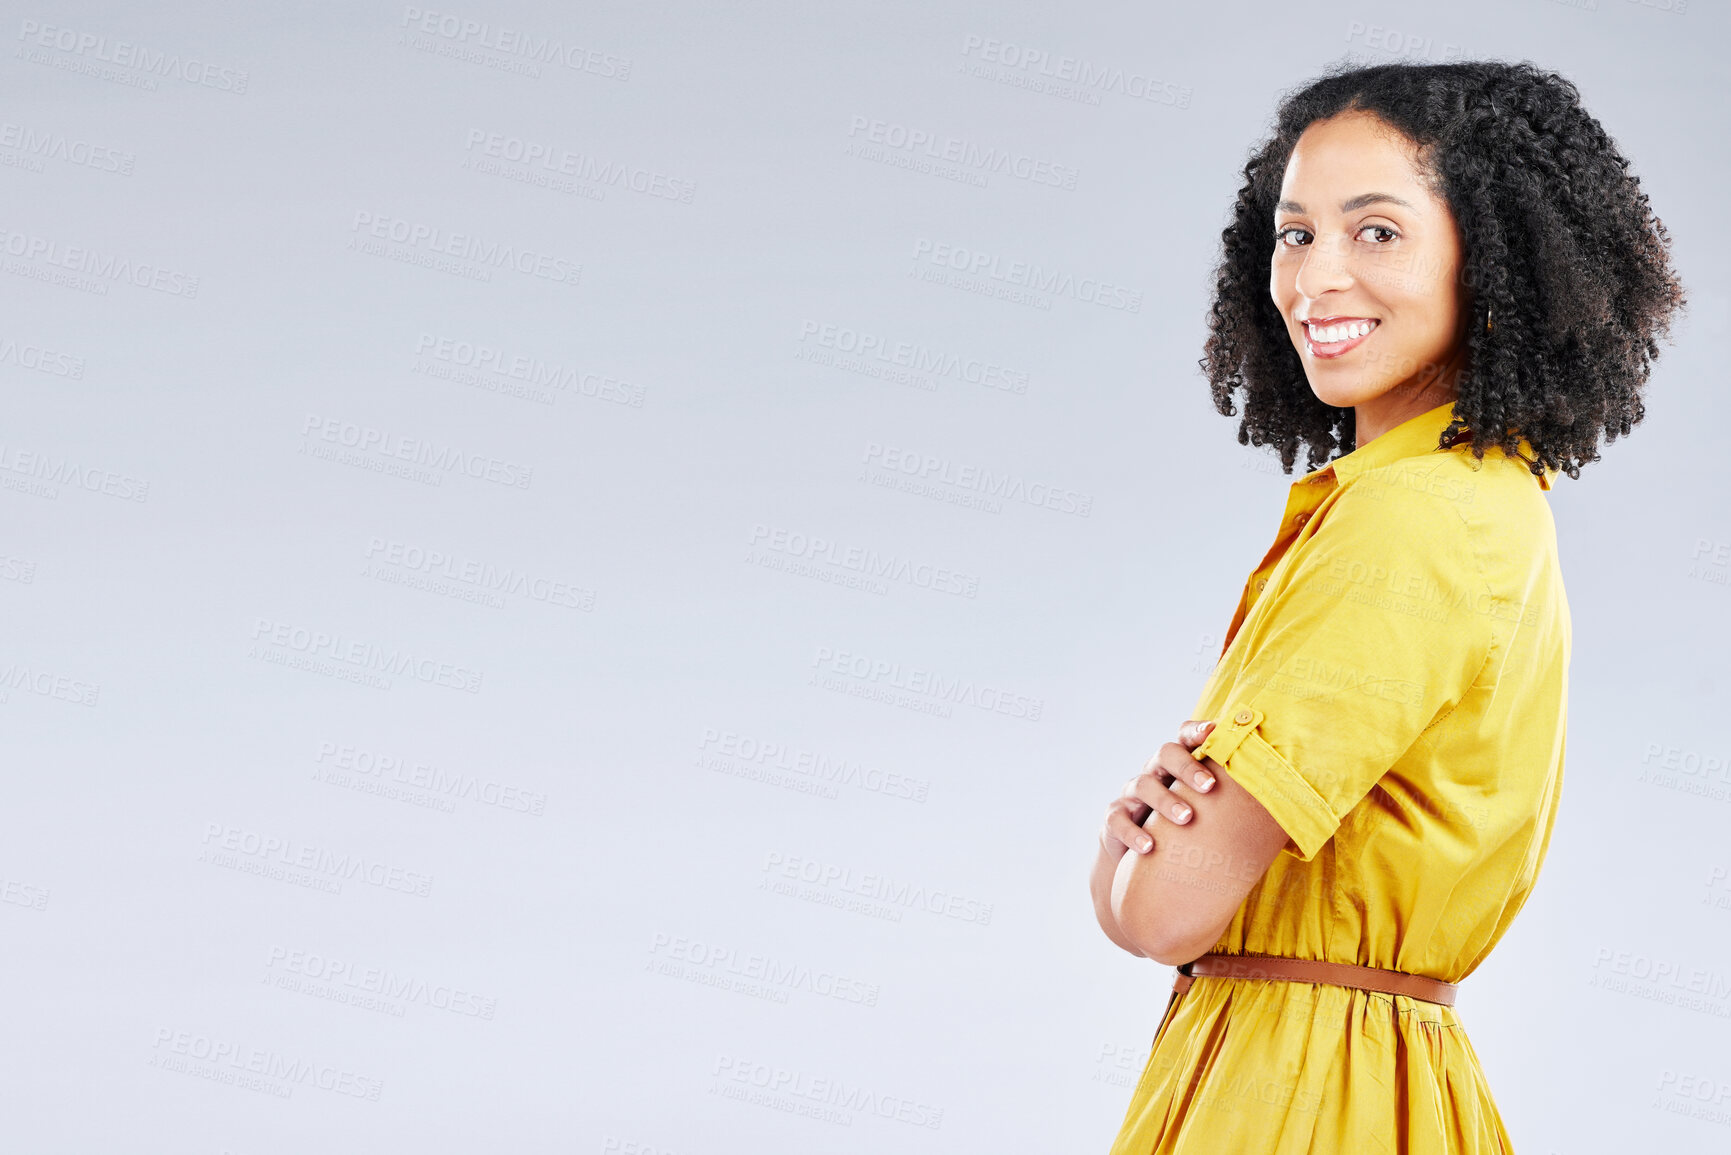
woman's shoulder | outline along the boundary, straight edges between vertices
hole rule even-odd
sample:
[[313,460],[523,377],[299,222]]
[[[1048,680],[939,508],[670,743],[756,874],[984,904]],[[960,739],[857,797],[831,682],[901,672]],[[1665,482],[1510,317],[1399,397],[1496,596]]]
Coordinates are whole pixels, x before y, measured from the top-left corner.
[[1530,447],[1523,441],[1520,452],[1511,453],[1496,445],[1488,446],[1482,459],[1475,458],[1469,446],[1462,444],[1434,455],[1438,460],[1437,468],[1448,475],[1461,477],[1474,498],[1466,503],[1474,515],[1471,519],[1486,530],[1519,531],[1534,535],[1554,546],[1555,525],[1547,495],[1556,471],[1532,472]]
[[1518,525],[1538,526],[1552,524],[1547,496],[1554,470],[1535,476],[1526,459],[1489,445],[1482,459],[1474,457],[1470,445],[1464,442],[1446,449],[1402,458],[1362,473],[1357,480],[1368,498],[1388,503],[1389,511],[1410,515],[1428,507],[1438,516],[1451,509],[1465,526]]
[[1404,551],[1420,548],[1454,557],[1489,577],[1492,569],[1511,569],[1525,575],[1555,563],[1557,548],[1555,525],[1546,492],[1548,480],[1532,474],[1527,462],[1492,445],[1479,460],[1465,443],[1446,449],[1405,457],[1360,474],[1341,499],[1360,535],[1380,537],[1388,549]]

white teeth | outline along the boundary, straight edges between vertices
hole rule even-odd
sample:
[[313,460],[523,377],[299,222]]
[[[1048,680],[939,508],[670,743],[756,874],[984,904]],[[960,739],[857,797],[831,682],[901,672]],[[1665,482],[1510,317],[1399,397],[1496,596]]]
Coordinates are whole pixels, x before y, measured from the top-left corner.
[[1322,344],[1338,343],[1368,334],[1377,322],[1370,321],[1352,321],[1319,328],[1306,321],[1306,326],[1313,343]]

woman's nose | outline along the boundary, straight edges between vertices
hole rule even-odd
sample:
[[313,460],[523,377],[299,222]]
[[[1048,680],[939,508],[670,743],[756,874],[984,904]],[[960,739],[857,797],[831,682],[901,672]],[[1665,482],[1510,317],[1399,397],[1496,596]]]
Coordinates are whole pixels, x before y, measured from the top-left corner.
[[1295,287],[1302,296],[1314,300],[1327,291],[1348,288],[1354,283],[1347,245],[1342,241],[1328,241],[1318,237],[1306,250],[1295,279]]

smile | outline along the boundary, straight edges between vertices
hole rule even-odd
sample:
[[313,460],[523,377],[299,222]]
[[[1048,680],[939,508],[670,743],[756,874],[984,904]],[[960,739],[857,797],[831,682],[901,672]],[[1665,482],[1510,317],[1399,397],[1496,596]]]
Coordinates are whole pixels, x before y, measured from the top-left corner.
[[1371,319],[1342,321],[1320,327],[1304,321],[1307,349],[1314,356],[1327,359],[1340,356],[1361,344],[1381,323]]

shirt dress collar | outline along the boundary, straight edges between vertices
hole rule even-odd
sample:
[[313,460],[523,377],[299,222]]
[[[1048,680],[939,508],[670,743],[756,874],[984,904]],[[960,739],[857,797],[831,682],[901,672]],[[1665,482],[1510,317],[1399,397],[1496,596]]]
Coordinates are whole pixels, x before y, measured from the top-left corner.
[[[1331,474],[1337,483],[1343,484],[1367,472],[1406,458],[1420,456],[1437,450],[1438,441],[1453,417],[1453,402],[1449,401],[1409,419],[1322,467],[1300,478],[1301,484]],[[1557,470],[1548,468],[1536,480],[1542,489],[1550,490]],[[1531,444],[1522,436],[1518,445],[1519,452],[1530,459],[1535,456]]]

